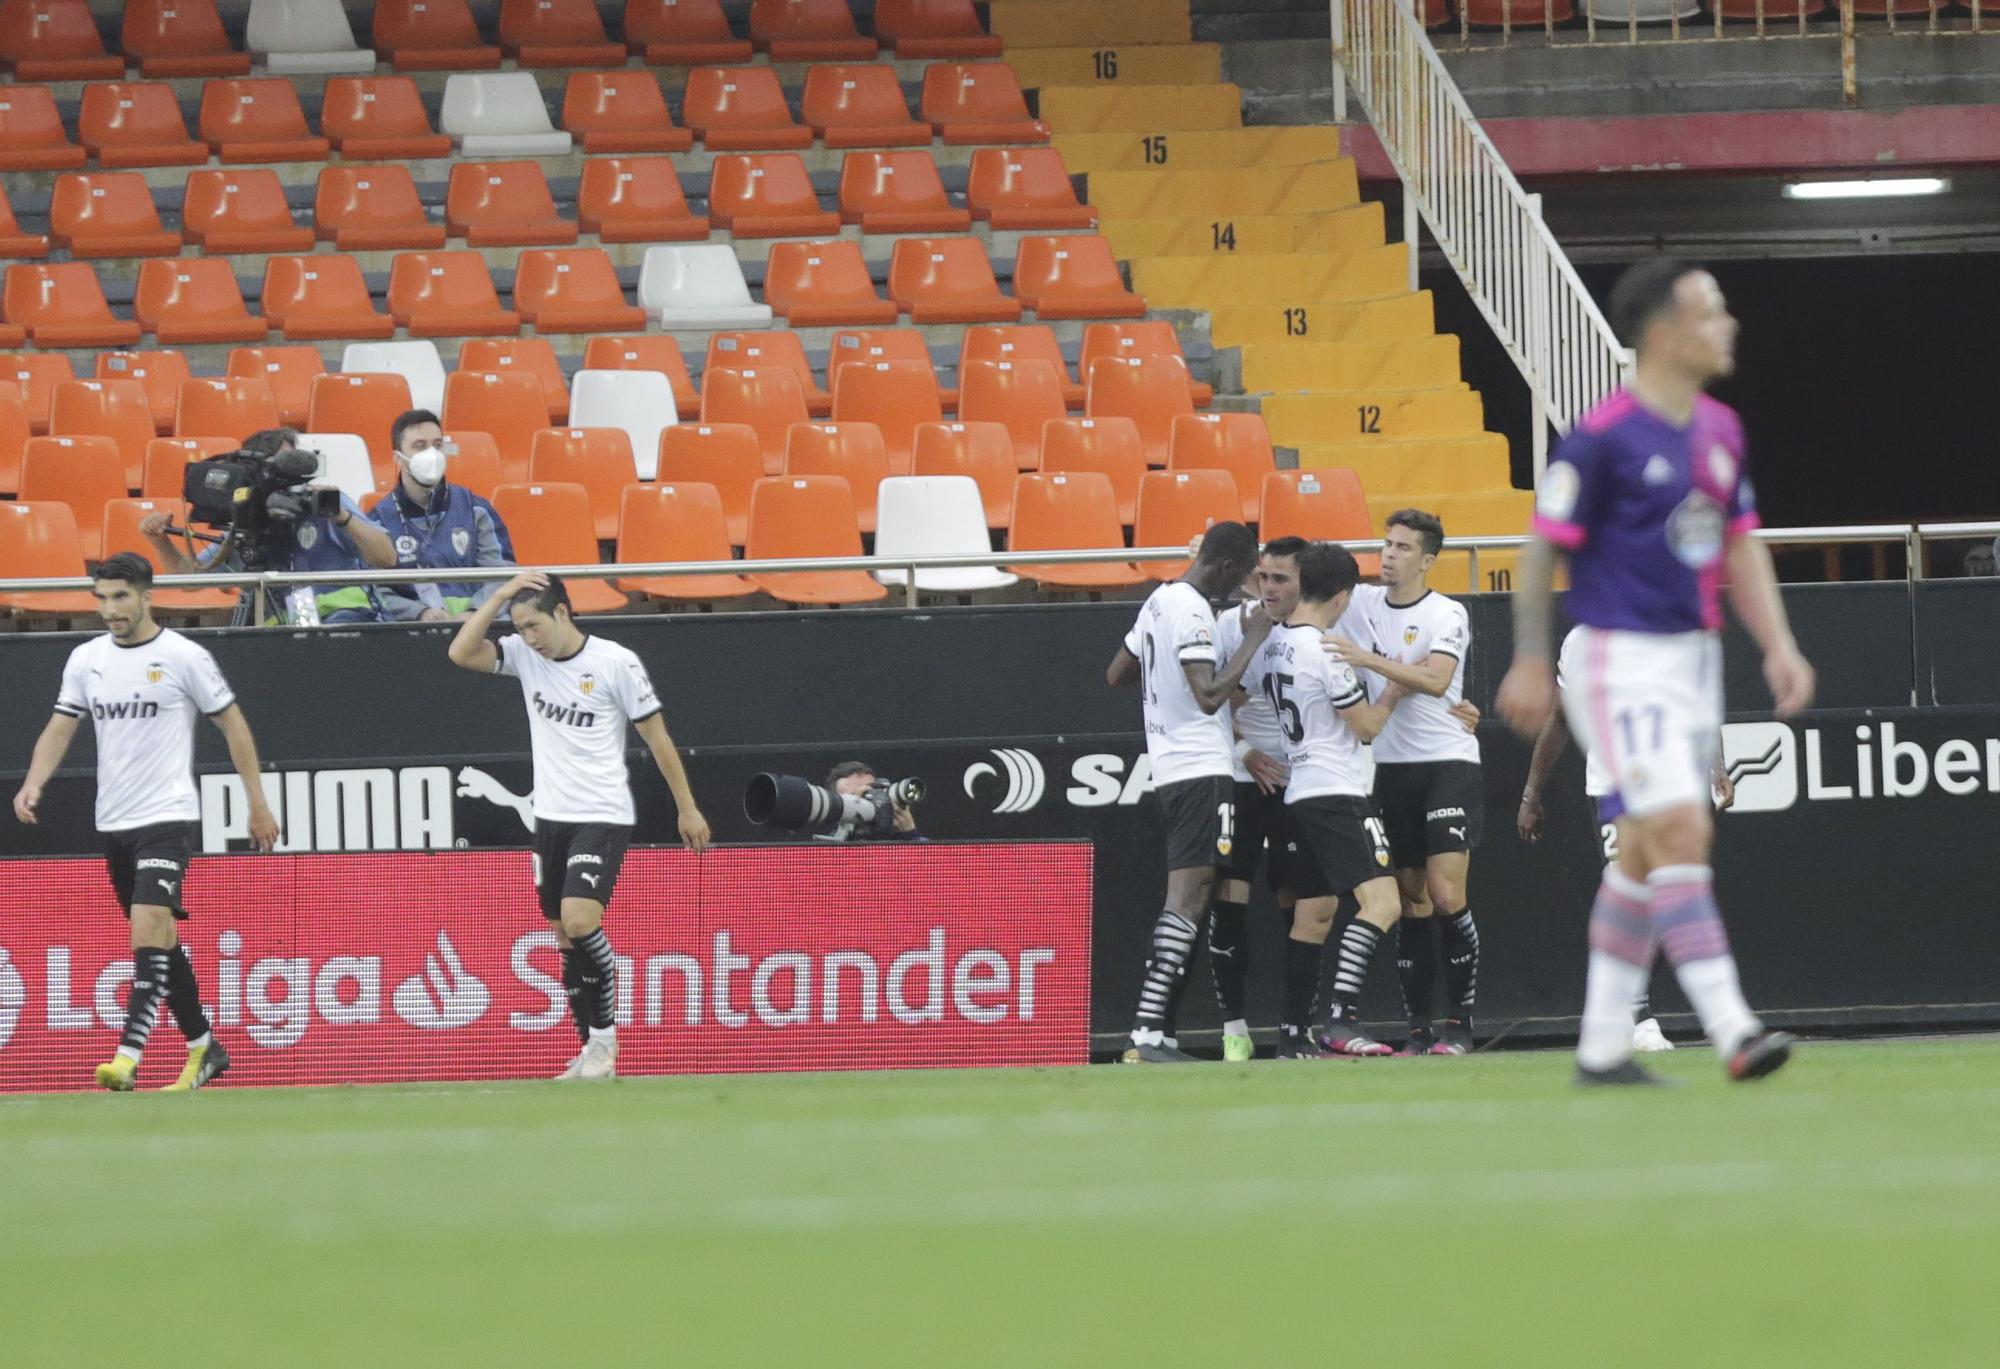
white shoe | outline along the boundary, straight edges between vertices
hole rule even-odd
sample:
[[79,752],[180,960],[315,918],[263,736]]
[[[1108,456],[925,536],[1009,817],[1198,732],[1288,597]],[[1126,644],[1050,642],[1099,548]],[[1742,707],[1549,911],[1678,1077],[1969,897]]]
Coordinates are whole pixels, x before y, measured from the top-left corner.
[[1635,1025],[1633,1033],[1633,1049],[1642,1053],[1655,1053],[1675,1050],[1674,1044],[1664,1036],[1656,1018],[1648,1017]]
[[583,1080],[600,1080],[616,1077],[615,1063],[618,1049],[615,1036],[594,1036],[587,1043],[578,1059],[577,1078]]
[[556,1080],[572,1080],[577,1078],[583,1062],[583,1053],[580,1049],[578,1054],[571,1059],[560,1073],[551,1077]]

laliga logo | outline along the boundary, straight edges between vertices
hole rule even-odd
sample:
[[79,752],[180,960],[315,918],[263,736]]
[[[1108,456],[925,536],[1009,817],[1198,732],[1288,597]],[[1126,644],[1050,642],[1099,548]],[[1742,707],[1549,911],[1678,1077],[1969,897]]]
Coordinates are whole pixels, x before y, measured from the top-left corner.
[[[1004,795],[993,811],[997,813],[1025,813],[1035,808],[1044,796],[1046,781],[1044,767],[1035,755],[1023,749],[1003,748],[990,752],[1006,771],[1007,787]],[[991,763],[983,761],[970,765],[963,776],[963,789],[968,798],[974,797],[974,784],[982,775],[997,775],[1001,772]]]
[[485,984],[466,970],[446,933],[440,930],[437,936],[437,955],[426,954],[423,972],[404,980],[393,992],[392,1003],[396,1013],[411,1025],[427,1031],[464,1027],[478,1020],[491,1004],[491,993]]
[[25,984],[19,972],[12,963],[7,949],[0,946],[0,1049],[4,1048],[13,1034],[26,1001]]
[[1732,812],[1767,812],[1791,809],[1798,799],[1798,778],[1795,733],[1790,725],[1780,722],[1724,724],[1722,741],[1724,762],[1736,792]]

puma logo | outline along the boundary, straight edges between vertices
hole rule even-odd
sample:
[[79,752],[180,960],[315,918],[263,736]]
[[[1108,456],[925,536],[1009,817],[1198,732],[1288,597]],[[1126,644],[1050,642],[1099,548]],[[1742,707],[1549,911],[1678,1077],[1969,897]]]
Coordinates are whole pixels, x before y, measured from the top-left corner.
[[514,811],[529,832],[533,833],[534,825],[531,798],[516,795],[487,772],[473,767],[466,767],[459,770],[457,796],[478,799]]
[[1466,837],[1466,828],[1462,827],[1451,827],[1446,830],[1454,836],[1462,840]]
[[585,874],[580,874],[580,878],[586,882],[594,889],[600,883],[601,875],[583,873]]

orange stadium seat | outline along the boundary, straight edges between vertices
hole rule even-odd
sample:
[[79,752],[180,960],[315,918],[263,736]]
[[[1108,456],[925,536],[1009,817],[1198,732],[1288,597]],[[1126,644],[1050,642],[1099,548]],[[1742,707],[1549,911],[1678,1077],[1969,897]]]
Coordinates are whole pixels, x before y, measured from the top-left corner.
[[125,73],[125,59],[107,54],[88,0],[15,0],[0,5],[0,64],[11,69],[16,82],[116,80]]
[[52,94],[43,86],[15,85],[0,89],[0,171],[43,170],[63,170],[83,167],[88,155],[83,147],[71,142]]
[[140,74],[149,79],[185,77],[223,77],[247,75],[251,66],[251,56],[231,47],[214,0],[130,0],[123,10],[120,46],[128,61],[136,58]]
[[973,218],[988,222],[996,230],[1092,229],[1098,225],[1098,210],[1080,201],[1059,152],[1052,148],[1020,147],[1012,148],[983,148],[973,153],[968,175],[967,202]]
[[447,229],[452,236],[465,238],[470,246],[480,247],[571,244],[578,238],[577,225],[560,217],[546,177],[537,161],[509,161],[505,162],[457,162],[451,167],[446,198]]
[[[1009,552],[1106,549],[1125,545],[1116,495],[1109,477],[1098,471],[1021,473],[1017,478],[1013,519],[1008,540]],[[1147,578],[1127,562],[1067,565],[1015,565],[1009,568],[1044,585],[1060,588],[1095,590],[1137,585]]]
[[200,134],[224,164],[326,160],[331,146],[328,139],[311,134],[295,85],[287,78],[210,80],[203,88],[199,120]]
[[877,0],[874,11],[874,30],[884,47],[892,49],[896,59],[981,58],[998,57],[1002,50],[1002,39],[984,31],[971,0]]
[[360,167],[330,165],[319,173],[315,198],[315,231],[320,239],[331,241],[342,251],[442,248],[448,230],[427,217],[408,166],[392,164]]
[[0,321],[0,346],[16,347],[28,342],[28,335],[26,329],[20,326]]
[[158,437],[148,444],[144,461],[140,493],[144,498],[179,500],[184,490],[186,466],[191,462],[229,453],[237,449],[239,444],[235,439],[217,436],[196,437]]
[[793,327],[894,323],[898,313],[897,305],[879,296],[858,243],[842,240],[773,243],[767,262],[764,288],[765,302]]
[[398,70],[451,71],[494,70],[502,64],[501,48],[484,43],[467,0],[384,0],[373,9],[371,41],[381,57]]
[[624,45],[610,42],[594,0],[501,0],[497,32],[503,47],[523,68],[622,67],[627,57]]
[[834,389],[839,371],[852,364],[888,361],[909,361],[919,363],[930,372],[933,387],[938,389],[941,405],[947,408],[956,407],[957,391],[938,385],[935,367],[928,343],[918,328],[882,328],[847,330],[834,333],[828,359],[826,384],[829,394]]
[[927,362],[896,360],[845,364],[832,384],[832,418],[837,422],[870,422],[880,429],[888,455],[892,475],[907,475],[912,471],[916,428],[922,424],[942,421],[944,414],[934,373]]
[[[159,573],[166,573],[150,543],[139,530],[140,521],[152,513],[166,514],[177,523],[185,522],[181,488],[177,486],[164,495],[108,499],[102,507],[100,555],[107,556],[121,552],[133,552],[143,557]],[[152,591],[153,607],[170,612],[225,612],[233,609],[239,600],[236,591],[227,589],[204,589],[194,590],[157,588]]]
[[376,309],[359,263],[350,257],[334,255],[274,256],[267,261],[260,301],[266,320],[286,339],[386,339],[393,336],[396,322]]
[[[1259,533],[1264,540],[1296,535],[1310,540],[1362,541],[1378,537],[1360,480],[1352,471],[1341,469],[1273,471],[1264,478]],[[1380,557],[1377,552],[1356,555],[1364,578],[1380,575]]]
[[1042,434],[1040,470],[1047,471],[1095,471],[1103,474],[1112,482],[1120,524],[1131,524],[1135,516],[1139,485],[1148,467],[1137,427],[1127,418],[1050,419]]
[[[1163,320],[1119,323],[1095,322],[1085,326],[1078,370],[1081,375],[1087,376],[1092,362],[1101,355],[1128,357],[1163,355],[1185,359],[1181,344],[1172,324]],[[1190,378],[1190,394],[1195,407],[1204,407],[1212,401],[1212,388],[1206,383]]]
[[446,379],[443,426],[449,432],[474,431],[492,435],[510,480],[526,477],[534,433],[547,425],[547,400],[539,379],[519,370],[489,373],[455,372]]
[[114,317],[91,266],[86,262],[13,264],[6,269],[4,292],[0,294],[0,317],[26,330],[35,346],[44,348],[117,347],[134,345],[140,339],[140,324]]
[[228,436],[241,439],[257,431],[279,427],[283,421],[271,388],[261,378],[192,378],[181,384],[174,427],[175,436]]
[[766,474],[761,438],[753,426],[737,423],[681,423],[662,430],[657,475],[659,483],[704,483],[717,490],[723,512],[726,539],[731,545],[742,546],[746,540],[751,490]]
[[889,459],[879,428],[866,422],[796,424],[789,433],[784,474],[790,476],[835,476],[845,479],[853,496],[858,529],[864,534],[872,534],[876,528],[877,494],[881,481],[890,475]]
[[[1826,0],[1762,0],[1762,18],[1768,23],[1781,20],[1795,24],[1802,9],[1807,19],[1819,16],[1826,7]],[[1758,0],[1717,0],[1722,16],[1732,20],[1755,20],[1760,17]],[[1878,15],[1884,13],[1883,0],[1856,0],[1855,9],[1856,14]],[[1898,9],[1899,14],[1918,12],[1927,9],[1927,3],[1918,3],[1914,0],[1903,0]]]
[[709,197],[709,217],[718,226],[738,237],[788,237],[836,234],[840,228],[840,215],[822,209],[802,158],[795,152],[718,156],[712,161]]
[[276,173],[266,168],[231,170],[197,170],[188,174],[182,210],[184,236],[210,255],[311,252],[316,237],[313,228],[295,224],[283,187]]
[[591,157],[584,162],[577,200],[579,228],[607,243],[690,241],[707,239],[710,228],[709,217],[695,215],[690,211],[673,162],[669,157],[613,157]]
[[926,150],[897,152],[851,152],[844,159],[839,195],[841,217],[846,223],[859,223],[865,233],[950,233],[970,231],[970,212],[952,207],[934,161]]
[[390,313],[411,337],[470,336],[517,334],[521,324],[519,312],[502,308],[491,275],[478,251],[405,253],[392,262],[388,298]]
[[145,387],[156,432],[163,434],[173,431],[181,384],[191,378],[192,373],[184,354],[174,348],[142,351],[124,350],[98,353],[92,377],[99,380],[137,380]]
[[774,475],[782,471],[789,430],[794,423],[809,422],[811,417],[799,378],[788,366],[725,369],[703,375],[701,420],[705,425],[746,424],[757,432],[765,473]]
[[1024,237],[1018,245],[1013,277],[1015,296],[1039,318],[1054,319],[1140,317],[1145,313],[1145,300],[1127,289],[1107,240],[1095,234],[1063,237]]
[[84,87],[77,124],[78,139],[102,168],[201,165],[209,159],[208,145],[191,138],[173,87],[164,83],[138,82],[107,82]]
[[66,503],[74,513],[87,560],[99,557],[103,507],[108,500],[126,497],[129,488],[124,477],[124,461],[116,443],[109,438],[96,436],[47,436],[29,439],[22,449],[19,498],[25,501],[48,501]]
[[1072,379],[1053,328],[1045,324],[987,325],[967,328],[962,336],[959,363],[961,378],[968,364],[978,361],[1016,361],[1034,359],[1045,361],[1053,367],[1062,385],[1065,404],[1071,408],[1081,408],[1085,397],[1084,388]]
[[683,121],[709,149],[717,151],[802,149],[811,145],[814,133],[793,118],[775,72],[766,66],[700,67],[689,73],[683,96]]
[[686,152],[693,146],[692,132],[675,126],[656,76],[649,70],[575,71],[568,77],[563,106],[563,125],[580,143],[585,153]]
[[448,480],[490,501],[494,489],[506,481],[506,471],[496,443],[490,434],[475,431],[457,432],[446,430],[443,440],[454,449],[449,457]]
[[817,62],[870,61],[876,54],[876,43],[858,33],[847,0],[751,0],[748,26],[755,49],[768,53],[772,62]]
[[1515,28],[1541,29],[1545,23],[1563,24],[1575,16],[1571,0],[1459,0],[1469,24],[1479,27],[1501,27],[1509,23]]
[[1049,127],[1030,116],[1023,91],[1012,68],[1002,61],[965,64],[938,63],[926,68],[919,111],[947,145],[1023,143],[1046,143],[1049,138]]
[[1000,423],[959,421],[921,424],[916,430],[912,473],[917,476],[961,476],[972,478],[978,485],[989,529],[1003,529],[1011,523],[1015,481],[1018,472],[1012,435]]
[[[853,494],[846,480],[829,476],[793,476],[762,479],[753,489],[745,554],[747,560],[859,557],[863,550]],[[799,604],[847,604],[873,602],[886,597],[888,592],[863,570],[759,574],[751,577],[760,589],[783,602]]]
[[271,390],[283,424],[304,430],[307,426],[312,380],[326,371],[318,348],[306,346],[254,346],[233,348],[226,361],[225,376],[262,379]]
[[1125,417],[1134,420],[1142,437],[1148,465],[1165,467],[1174,419],[1194,412],[1186,363],[1177,357],[1154,355],[1127,358],[1103,356],[1092,361],[1086,373],[1086,413],[1093,417]]
[[645,327],[646,315],[642,308],[627,303],[610,256],[600,247],[523,252],[518,259],[514,290],[515,303],[521,314],[540,334],[585,333]]
[[553,427],[534,432],[530,442],[529,481],[541,483],[570,482],[585,487],[594,521],[595,537],[600,541],[613,541],[618,537],[620,506],[625,487],[639,482],[629,435],[621,429]]
[[623,30],[628,44],[650,66],[703,66],[747,62],[754,52],[750,40],[734,35],[719,0],[627,0]]
[[346,76],[329,78],[325,85],[322,108],[322,131],[345,161],[443,158],[452,154],[451,138],[434,130],[414,80],[404,76]]
[[456,370],[484,373],[522,371],[536,376],[541,383],[547,400],[550,425],[566,422],[569,406],[568,386],[552,345],[540,337],[513,339],[468,339],[460,345]]
[[[13,501],[0,504],[0,578],[53,578],[83,575],[85,558],[74,515],[68,505],[58,502]],[[93,616],[97,604],[90,591],[45,591],[0,594],[0,609],[18,613],[76,617]]]
[[736,331],[711,334],[703,367],[705,375],[724,369],[761,369],[778,366],[790,369],[798,379],[810,413],[817,418],[830,412],[831,394],[821,387],[807,358],[797,333],[789,331]]
[[19,465],[22,448],[32,435],[25,403],[20,391],[11,384],[0,383],[0,495],[12,496],[18,492]]
[[1012,322],[1020,318],[1021,304],[1001,294],[982,241],[972,237],[904,238],[893,245],[888,292],[899,308],[918,324],[957,322]]
[[1013,442],[1016,465],[1024,471],[1039,468],[1044,423],[1067,418],[1063,373],[1041,357],[1009,360],[976,360],[960,364],[958,417],[969,422],[998,422],[1006,426]]
[[1176,417],[1170,432],[1168,471],[1219,470],[1230,474],[1241,499],[1240,520],[1255,527],[1260,521],[1263,478],[1275,469],[1273,446],[1263,415],[1252,413],[1198,413]]
[[[712,485],[695,482],[629,486],[623,491],[616,558],[623,563],[716,562],[733,558],[720,492]],[[623,577],[616,584],[625,591],[667,601],[702,601],[740,597],[755,592],[755,586],[742,576],[728,573],[685,576]]]
[[[1232,477],[1224,470],[1147,471],[1142,477],[1137,498],[1133,542],[1134,547],[1184,546],[1218,522],[1234,521],[1239,515],[1242,501]],[[1144,563],[1140,567],[1149,577],[1164,581],[1178,578],[1187,570],[1188,562],[1183,559]]]
[[[346,372],[321,375],[313,381],[306,428],[313,433],[346,433],[358,436],[366,443],[378,487],[385,488],[394,481],[392,430],[395,418],[414,407],[408,382],[402,375],[372,372]],[[542,426],[542,410],[535,410],[536,427]]]
[[0,354],[0,383],[11,382],[21,395],[31,430],[36,433],[47,432],[54,387],[60,382],[77,379],[70,358],[60,353],[29,353]]
[[861,65],[817,65],[807,71],[802,104],[803,119],[827,148],[928,146],[933,136],[929,125],[913,118],[894,68],[883,64]]
[[[493,506],[510,533],[517,563],[523,566],[586,565],[600,560],[588,493],[579,484],[523,482],[498,485],[492,495]],[[601,578],[567,580],[573,608],[578,613],[618,612],[628,606],[628,597]]]
[[207,258],[146,261],[140,268],[134,299],[134,313],[143,328],[164,345],[193,343],[262,341],[270,332],[267,320],[249,313],[229,258]]
[[656,334],[631,336],[593,337],[585,344],[584,369],[601,370],[650,370],[664,374],[669,379],[679,416],[684,419],[696,418],[700,412],[700,398],[677,341],[669,335]]
[[144,176],[137,172],[70,173],[56,178],[49,213],[50,234],[56,245],[65,249],[76,259],[178,255],[182,245],[181,234],[164,230]]

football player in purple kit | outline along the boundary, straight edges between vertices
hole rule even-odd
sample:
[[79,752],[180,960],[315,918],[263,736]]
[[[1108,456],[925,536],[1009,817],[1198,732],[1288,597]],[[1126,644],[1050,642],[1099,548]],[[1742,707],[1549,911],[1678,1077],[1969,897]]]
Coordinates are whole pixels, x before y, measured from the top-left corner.
[[1721,649],[1722,591],[1763,653],[1763,669],[1780,718],[1809,706],[1816,681],[1790,630],[1768,551],[1749,534],[1759,526],[1737,414],[1702,391],[1733,371],[1737,327],[1713,275],[1680,262],[1657,258],[1626,271],[1609,298],[1611,322],[1638,354],[1630,382],[1582,418],[1552,456],[1537,493],[1534,539],[1521,561],[1515,603],[1515,657],[1496,702],[1521,734],[1534,738],[1557,702],[1551,628],[1552,582],[1558,555],[1567,557],[1572,588],[1564,606],[1583,631],[1580,674],[1563,700],[1570,727],[1610,774],[1627,825],[1618,858],[1606,871],[1591,913],[1589,967],[1577,1067],[1578,1084],[1648,1084],[1660,1081],[1632,1061],[1632,1004],[1659,946],[1733,1080],[1759,1079],[1784,1065],[1795,1043],[1785,1033],[1767,1030],[1747,1007],[1714,897],[1709,859],[1714,827],[1707,792],[1722,718]]

